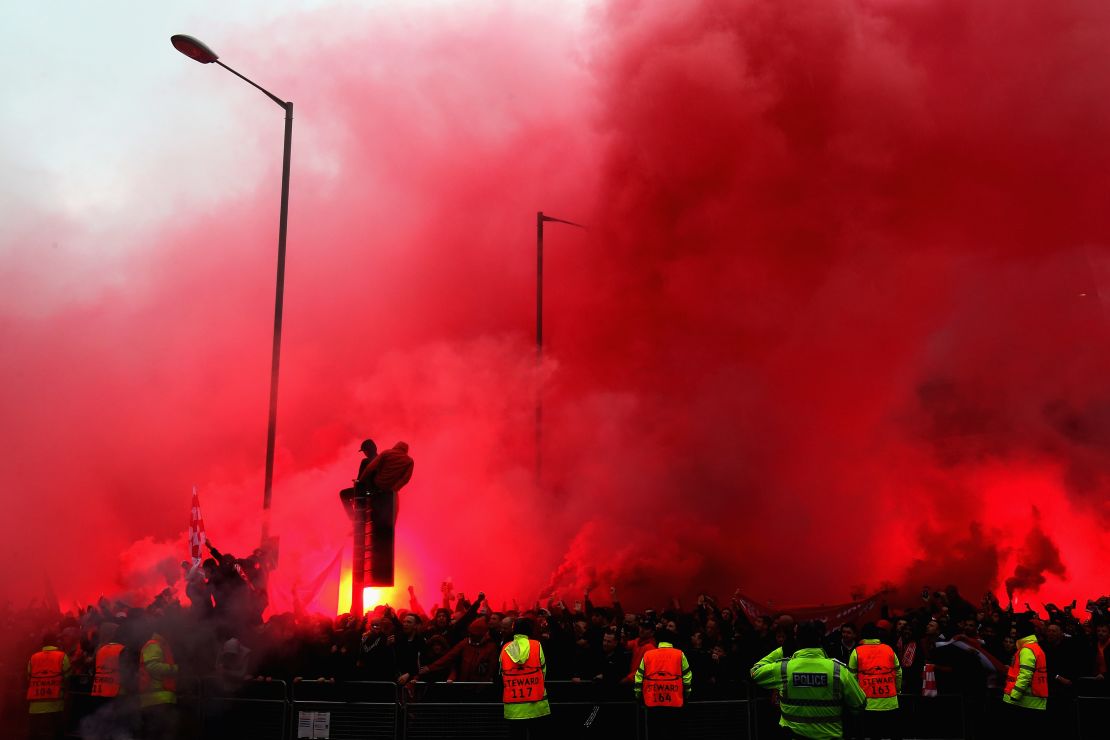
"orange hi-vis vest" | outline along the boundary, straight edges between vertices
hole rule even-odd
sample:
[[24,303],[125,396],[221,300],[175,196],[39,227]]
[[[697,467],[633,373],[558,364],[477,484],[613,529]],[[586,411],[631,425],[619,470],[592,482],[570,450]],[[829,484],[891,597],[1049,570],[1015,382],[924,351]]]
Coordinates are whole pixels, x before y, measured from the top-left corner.
[[682,707],[684,700],[684,688],[682,680],[682,651],[672,647],[650,649],[645,653],[643,659],[644,675],[642,687],[642,694],[646,707]]
[[95,672],[91,692],[92,696],[105,697],[115,697],[119,695],[121,683],[120,678],[120,656],[124,646],[118,643],[108,643],[97,650],[95,658]]
[[[147,693],[151,691],[153,686],[153,678],[142,661],[140,654],[139,691],[142,693]],[[162,640],[150,639],[144,646],[144,650],[147,645],[154,644],[158,644],[162,649],[164,662],[169,665],[176,665],[168,643]],[[161,679],[161,690],[171,692],[176,691],[176,677],[172,676],[168,676]]]
[[506,649],[501,650],[501,665],[503,677],[503,703],[512,704],[541,701],[546,696],[544,678],[540,663],[540,642],[529,639],[529,656],[523,664],[518,664],[510,658]]
[[1033,697],[1048,698],[1047,669],[1046,658],[1042,649],[1036,642],[1030,642],[1015,652],[1008,674],[1003,694],[1010,695],[1015,685],[1020,672],[1020,656],[1023,649],[1029,649],[1035,655],[1035,665],[1031,688],[1031,693]]
[[857,659],[858,682],[860,687],[868,698],[886,698],[893,697],[897,694],[896,683],[895,657],[891,648],[883,644],[860,644],[855,648]]
[[30,682],[26,697],[28,701],[55,701],[62,698],[63,686],[63,663],[66,655],[63,650],[38,651],[32,657],[30,663]]

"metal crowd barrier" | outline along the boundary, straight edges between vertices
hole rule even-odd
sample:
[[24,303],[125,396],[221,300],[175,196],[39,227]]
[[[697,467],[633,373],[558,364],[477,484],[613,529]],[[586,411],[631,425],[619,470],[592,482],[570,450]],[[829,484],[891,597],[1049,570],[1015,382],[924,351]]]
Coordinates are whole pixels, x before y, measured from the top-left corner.
[[[962,695],[946,694],[933,697],[925,697],[914,694],[899,694],[900,725],[905,736],[932,738],[942,740],[967,737],[966,714]],[[769,697],[760,697],[750,702],[751,729],[748,736],[755,738],[773,738],[778,736],[779,709],[773,705]]]
[[200,703],[201,725],[201,737],[205,740],[236,740],[247,737],[258,738],[262,740],[286,740],[288,736],[289,719],[288,686],[285,681],[250,681],[234,688],[224,685],[213,679],[203,681]]
[[916,694],[899,694],[900,722],[905,731],[910,727],[915,736],[942,739],[967,737],[967,719],[963,696],[956,694],[943,694],[933,697],[927,697]]
[[[66,687],[67,707],[65,733],[66,738],[81,738],[88,732],[105,733],[138,727],[140,710],[135,696],[126,696],[115,700],[107,701],[91,696],[92,677],[87,675],[69,677]],[[180,713],[180,729],[184,738],[198,736],[201,731],[200,715],[198,708],[200,693],[200,681],[192,680],[179,681],[177,692],[177,702]]]
[[503,718],[501,698],[495,686],[491,682],[477,683],[455,682],[451,683],[415,683],[404,707],[404,735],[407,740],[419,740],[437,738],[458,738],[462,740],[495,740],[508,737],[508,729]]
[[[182,737],[222,740],[248,737],[254,740],[296,740],[300,737],[327,737],[337,740],[427,740],[445,738],[496,740],[509,736],[497,687],[491,683],[414,683],[402,690],[391,682],[247,682],[233,690],[207,678],[204,682],[186,681],[178,690]],[[554,681],[546,682],[552,707],[551,730],[553,734],[592,732],[595,736],[652,739],[642,707],[633,699],[627,686],[605,688],[595,684]],[[766,697],[751,699],[695,699],[689,702],[681,717],[681,735],[690,740],[714,740],[718,738],[763,739],[777,737],[778,710]],[[961,695],[900,695],[902,730],[908,736],[939,738],[966,738],[972,718]],[[1110,717],[1110,696],[1080,696],[1067,710],[1077,729],[1058,727],[1057,737],[1105,738]],[[77,677],[68,684],[69,709],[68,738],[81,738],[82,725],[96,727],[95,711],[103,704],[90,697],[87,677]],[[989,727],[997,702],[987,702],[984,716]]]
[[1104,740],[1110,730],[1110,697],[1079,696],[1076,701],[1077,735],[1078,740]]
[[397,685],[390,682],[353,682],[333,683],[311,682],[296,682],[292,685],[290,739],[294,740],[307,734],[311,737],[323,737],[324,733],[311,734],[304,731],[304,723],[310,722],[314,715],[327,715],[318,719],[329,726],[326,735],[333,740],[392,740],[400,734],[399,714],[400,698]]

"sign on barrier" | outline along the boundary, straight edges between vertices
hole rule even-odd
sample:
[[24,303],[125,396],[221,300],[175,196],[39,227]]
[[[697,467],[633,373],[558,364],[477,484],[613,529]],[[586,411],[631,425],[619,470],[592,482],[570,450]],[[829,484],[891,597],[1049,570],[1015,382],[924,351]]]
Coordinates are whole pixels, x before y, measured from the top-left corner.
[[329,740],[392,740],[399,735],[399,698],[396,685],[385,682],[349,682],[345,683],[299,682],[292,686],[292,722],[295,732],[301,732],[302,720],[310,715],[313,737]]

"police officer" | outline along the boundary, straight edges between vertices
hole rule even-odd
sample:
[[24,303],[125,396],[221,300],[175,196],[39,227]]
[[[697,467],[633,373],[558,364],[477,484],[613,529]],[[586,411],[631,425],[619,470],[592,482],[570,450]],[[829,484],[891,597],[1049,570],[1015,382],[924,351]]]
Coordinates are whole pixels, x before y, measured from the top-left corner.
[[29,704],[29,737],[33,740],[53,740],[62,738],[64,733],[65,683],[71,672],[70,662],[64,651],[58,648],[58,636],[49,631],[42,636],[43,647],[32,656],[28,664],[27,672],[29,681],[26,697]]
[[634,692],[638,700],[642,696],[646,712],[646,723],[649,736],[654,740],[658,738],[682,738],[680,722],[681,718],[680,711],[691,691],[692,673],[687,659],[682,651],[674,647],[675,635],[668,629],[662,628],[655,631],[656,647],[646,651],[636,671]]
[[902,684],[902,670],[897,657],[892,648],[880,641],[881,629],[874,623],[864,624],[861,634],[862,640],[852,651],[849,657],[848,666],[867,698],[859,735],[872,738],[890,738],[894,740],[902,740],[898,724],[899,694]]
[[763,665],[753,670],[753,680],[762,687],[779,690],[780,724],[791,733],[791,737],[810,738],[843,738],[842,709],[859,710],[865,705],[866,697],[853,676],[844,664],[826,657],[821,647],[823,628],[819,621],[799,624],[796,637],[798,648],[790,658]]
[[510,737],[531,740],[545,736],[547,720],[551,713],[545,687],[546,661],[540,643],[532,638],[534,625],[531,619],[522,617],[515,621],[513,639],[504,645],[500,653],[500,673],[505,720],[509,720]]

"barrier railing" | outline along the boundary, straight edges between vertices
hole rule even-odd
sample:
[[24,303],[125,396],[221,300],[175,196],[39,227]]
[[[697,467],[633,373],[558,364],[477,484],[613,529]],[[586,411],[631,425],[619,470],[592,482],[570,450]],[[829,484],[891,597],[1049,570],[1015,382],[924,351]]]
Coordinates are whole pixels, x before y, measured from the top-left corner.
[[902,694],[898,696],[901,714],[900,721],[903,728],[912,728],[916,736],[942,739],[967,737],[967,720],[963,696],[956,694],[943,694],[933,697],[926,697],[915,694]]
[[201,732],[204,740],[235,740],[246,737],[257,738],[261,740],[287,740],[289,732],[289,716],[288,685],[283,681],[252,681],[232,686],[209,678],[202,683],[199,706],[201,715]]
[[401,728],[399,721],[401,703],[397,685],[386,682],[350,682],[340,683],[296,682],[292,685],[290,735],[291,739],[327,737],[333,740],[392,740],[399,736]]
[[1102,740],[1107,737],[1108,727],[1110,720],[1110,697],[1079,696],[1076,700],[1077,739],[1082,740]]
[[[178,689],[181,736],[214,740],[247,737],[257,740],[293,740],[325,736],[337,740],[365,740],[451,738],[493,740],[509,735],[498,690],[494,683],[416,683],[402,690],[390,682],[317,683],[249,682],[230,688],[209,679],[202,682],[183,681]],[[605,688],[594,683],[547,682],[552,711],[551,731],[558,734],[591,732],[602,737],[652,738],[642,710],[627,686]],[[695,699],[681,713],[682,736],[691,740],[714,740],[727,737],[760,740],[778,736],[778,709],[765,697],[750,699]],[[959,739],[981,726],[993,727],[1000,707],[997,695],[968,705],[960,694],[929,697],[901,694],[901,727],[906,736]],[[136,697],[107,702],[90,697],[88,678],[75,678],[66,685],[69,702],[67,735],[75,739],[91,728],[107,726],[115,719],[138,721]],[[1066,708],[1068,722],[1053,721],[1055,738],[1103,738],[1110,711],[1110,696],[1078,696]],[[1091,691],[1103,688],[1092,683]]]

